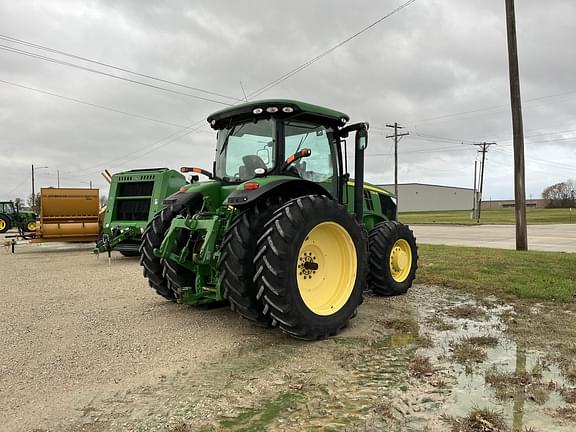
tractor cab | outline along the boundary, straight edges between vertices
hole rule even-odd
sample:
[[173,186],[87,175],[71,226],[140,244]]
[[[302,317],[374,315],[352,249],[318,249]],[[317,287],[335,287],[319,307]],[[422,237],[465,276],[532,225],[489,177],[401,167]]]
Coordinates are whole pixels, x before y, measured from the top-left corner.
[[346,114],[316,106],[294,101],[268,100],[248,104],[215,113],[207,119],[218,132],[218,139],[215,163],[215,178],[225,183],[242,183],[255,178],[276,175],[285,175],[316,183],[326,190],[331,196],[338,196],[340,185],[339,181],[344,173],[342,163],[339,132],[349,119]]

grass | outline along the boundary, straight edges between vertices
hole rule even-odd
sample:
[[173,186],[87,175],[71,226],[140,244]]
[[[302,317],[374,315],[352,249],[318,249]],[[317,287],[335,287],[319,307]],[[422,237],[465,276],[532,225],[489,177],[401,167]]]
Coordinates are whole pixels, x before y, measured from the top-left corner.
[[416,283],[446,286],[482,294],[492,294],[507,298],[511,297],[544,300],[571,304],[576,298],[576,254],[553,252],[520,252],[508,250],[420,244],[419,249],[419,266]]
[[[408,224],[460,224],[471,225],[476,223],[470,217],[470,210],[459,210],[457,211],[440,211],[399,213],[398,217],[399,221]],[[561,224],[576,223],[576,209],[572,209],[572,214],[570,217],[570,209],[557,209],[527,208],[527,224]],[[515,216],[514,209],[492,209],[482,210],[480,224],[515,224]]]
[[304,400],[304,395],[293,392],[288,392],[277,396],[277,397],[266,402],[262,406],[246,410],[235,417],[221,420],[220,423],[221,429],[229,431],[256,432],[264,430],[275,420],[282,415],[287,415],[287,411],[294,409],[299,403]]

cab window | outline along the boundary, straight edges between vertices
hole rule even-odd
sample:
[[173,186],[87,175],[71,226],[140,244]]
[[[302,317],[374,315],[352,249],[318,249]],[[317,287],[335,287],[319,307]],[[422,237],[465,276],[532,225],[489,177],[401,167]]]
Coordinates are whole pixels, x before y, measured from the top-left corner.
[[285,153],[286,157],[295,153],[302,149],[307,148],[311,149],[311,155],[294,162],[289,168],[289,172],[299,175],[303,179],[315,182],[321,185],[331,193],[335,195],[337,174],[336,163],[333,140],[333,130],[320,125],[294,121],[286,121],[284,126],[285,138]]

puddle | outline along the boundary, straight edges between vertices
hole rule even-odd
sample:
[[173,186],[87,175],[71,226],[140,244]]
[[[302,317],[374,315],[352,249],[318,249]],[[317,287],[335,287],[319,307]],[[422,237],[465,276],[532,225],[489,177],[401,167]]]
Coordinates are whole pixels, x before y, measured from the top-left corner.
[[[475,410],[493,413],[502,421],[503,427],[485,430],[521,432],[528,431],[566,432],[574,430],[574,424],[560,420],[556,410],[568,407],[561,393],[571,388],[556,365],[547,360],[547,355],[515,342],[506,335],[505,315],[515,314],[512,306],[499,303],[496,299],[479,300],[449,289],[421,288],[404,298],[394,299],[369,298],[363,307],[366,321],[372,321],[368,329],[360,325],[336,338],[318,344],[332,356],[333,364],[327,363],[319,379],[304,386],[297,401],[288,411],[269,421],[261,430],[324,430],[329,431],[354,430],[371,431],[381,430],[443,432]],[[226,424],[226,430],[246,430],[232,421]],[[393,309],[383,314],[381,309],[390,305]],[[576,389],[570,395],[576,403]]]
[[[463,417],[476,408],[486,408],[500,413],[511,430],[515,432],[531,428],[544,431],[574,431],[574,425],[562,425],[553,417],[556,410],[565,404],[560,390],[568,386],[559,368],[548,361],[545,353],[529,349],[507,337],[503,314],[514,313],[512,306],[498,304],[495,300],[478,303],[466,296],[460,296],[459,307],[468,305],[481,311],[476,319],[456,318],[449,312],[455,308],[447,304],[438,313],[437,304],[419,308],[423,317],[421,330],[430,335],[433,343],[432,347],[417,350],[420,355],[429,356],[434,364],[440,367],[452,370],[456,381],[452,384],[450,395],[443,404],[442,414],[452,417]],[[480,362],[457,362],[453,359],[455,346],[466,344],[469,340],[481,342],[478,344],[470,343],[485,353],[485,358]],[[430,325],[430,317],[439,318],[447,324],[444,330],[438,330]],[[498,340],[495,346],[481,346],[486,338],[492,344],[492,339]]]

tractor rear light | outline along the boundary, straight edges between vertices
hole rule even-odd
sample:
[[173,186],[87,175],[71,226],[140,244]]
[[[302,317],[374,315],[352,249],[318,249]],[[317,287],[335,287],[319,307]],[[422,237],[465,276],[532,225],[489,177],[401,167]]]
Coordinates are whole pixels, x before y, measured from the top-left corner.
[[255,190],[259,188],[261,186],[257,183],[253,182],[248,182],[244,184],[244,190]]
[[261,108],[254,108],[252,112],[257,115],[257,114],[261,114],[263,113],[263,109]]
[[282,111],[285,113],[291,113],[295,110],[292,107],[286,106],[282,108]]
[[266,111],[269,113],[274,113],[278,112],[278,108],[273,106],[271,107],[266,108]]
[[181,186],[179,189],[179,192],[186,192],[187,190],[185,186]]

